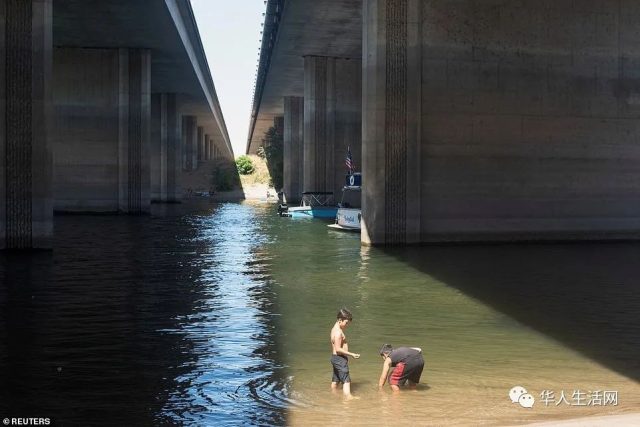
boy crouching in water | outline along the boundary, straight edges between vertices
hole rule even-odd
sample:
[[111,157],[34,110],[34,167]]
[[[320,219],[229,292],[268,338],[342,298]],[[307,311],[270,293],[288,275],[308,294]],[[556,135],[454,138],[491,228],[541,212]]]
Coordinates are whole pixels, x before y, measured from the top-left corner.
[[383,387],[386,381],[389,371],[394,367],[394,370],[389,380],[392,390],[396,391],[400,390],[399,386],[407,382],[410,389],[415,389],[420,380],[421,375],[424,367],[424,361],[421,348],[417,347],[400,347],[395,349],[389,344],[384,344],[381,348],[379,352],[384,361],[380,378],[378,384],[379,388]]
[[337,320],[332,329],[330,336],[332,348],[332,354],[331,361],[333,369],[333,376],[331,386],[332,390],[337,389],[339,383],[343,383],[343,394],[349,399],[353,398],[350,388],[350,378],[348,364],[348,356],[358,359],[361,355],[349,352],[347,340],[343,331],[352,320],[352,315],[347,309],[343,308],[337,312]]

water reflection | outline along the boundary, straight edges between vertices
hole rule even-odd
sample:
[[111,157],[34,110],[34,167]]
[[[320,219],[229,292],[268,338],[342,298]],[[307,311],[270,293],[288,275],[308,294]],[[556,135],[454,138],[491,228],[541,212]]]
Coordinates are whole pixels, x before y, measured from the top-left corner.
[[253,210],[246,205],[227,204],[220,207],[215,215],[195,219],[193,225],[199,232],[193,240],[210,249],[191,261],[201,274],[196,280],[202,288],[203,299],[194,312],[176,319],[179,327],[162,331],[184,338],[193,344],[191,353],[197,356],[188,372],[175,379],[185,387],[182,394],[170,397],[163,412],[173,414],[176,419],[191,423],[212,425],[235,423],[239,425],[248,423],[273,424],[282,423],[281,411],[286,405],[286,381],[281,369],[275,360],[276,352],[271,319],[274,314],[273,299],[268,277],[265,273],[270,258],[259,250],[267,239],[260,229],[260,222]]
[[43,416],[64,424],[144,425],[155,424],[213,424],[282,423],[283,393],[287,383],[275,358],[269,277],[245,275],[250,262],[261,268],[270,260],[261,258],[260,246],[264,240],[249,205],[205,205],[195,209],[191,206],[156,206],[153,217],[84,216],[56,217],[56,245],[53,253],[0,256],[0,413],[9,416]]

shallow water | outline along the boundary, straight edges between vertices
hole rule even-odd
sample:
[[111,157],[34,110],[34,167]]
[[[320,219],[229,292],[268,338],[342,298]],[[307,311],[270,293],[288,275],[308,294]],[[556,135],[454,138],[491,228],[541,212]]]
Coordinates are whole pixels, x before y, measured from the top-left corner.
[[[628,412],[640,409],[640,337],[639,244],[448,246],[386,250],[362,248],[356,235],[330,231],[322,221],[295,221],[275,216],[273,204],[157,205],[151,217],[101,216],[56,216],[57,248],[51,253],[1,256],[0,272],[0,416],[45,416],[63,424],[304,425],[346,424],[369,425],[517,424],[533,421]],[[419,391],[396,394],[376,388],[381,363],[377,350],[383,342],[423,347],[426,363]],[[340,306],[351,308],[355,321],[346,331],[352,351],[362,353],[361,359],[350,362],[354,394],[361,399],[346,402],[328,389],[331,376],[329,332]],[[573,391],[618,391],[618,406],[545,405],[539,398],[544,389],[564,393],[571,404]],[[525,386],[538,400],[530,410],[511,403],[507,394],[514,385]]]
[[[280,317],[276,320],[281,356],[292,378],[291,392],[298,405],[288,407],[288,422],[297,425],[347,424],[417,425],[505,425],[640,410],[640,332],[638,279],[640,275],[639,244],[509,245],[438,246],[382,250],[360,247],[358,236],[329,230],[319,221],[296,222],[283,221],[272,226],[278,240],[269,246]],[[383,343],[422,347],[426,363],[419,391],[394,394],[387,387],[380,393],[376,386],[383,362],[376,353]],[[350,360],[352,388],[359,400],[347,402],[328,391],[331,375],[329,334],[337,309],[345,305],[354,313],[354,322],[346,329],[351,351],[361,353],[360,360]],[[532,408],[524,408],[508,399],[508,391],[517,384],[525,387],[537,401]],[[598,391],[618,391],[618,405],[598,405]],[[545,405],[540,399],[543,389],[555,392]],[[563,390],[570,405],[559,398]],[[592,404],[584,405],[593,393]]]

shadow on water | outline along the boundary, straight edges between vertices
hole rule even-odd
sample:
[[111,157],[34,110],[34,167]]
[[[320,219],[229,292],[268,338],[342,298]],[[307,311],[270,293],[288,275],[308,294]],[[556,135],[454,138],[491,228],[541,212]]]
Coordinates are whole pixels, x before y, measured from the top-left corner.
[[552,338],[617,372],[640,382],[640,289],[637,281],[640,276],[640,243],[584,243],[580,244],[527,244],[435,246],[379,249],[418,270],[477,299],[483,303]]
[[[171,380],[158,373],[172,365],[174,357],[185,365],[190,353],[176,353],[177,344],[155,334],[158,326],[172,322],[172,314],[188,311],[193,303],[189,298],[177,298],[179,291],[168,284],[174,280],[159,279],[160,272],[153,268],[152,247],[141,219],[133,218],[124,222],[113,217],[65,217],[56,219],[56,230],[63,238],[52,253],[31,255],[3,255],[0,265],[2,326],[7,357],[2,363],[4,384],[1,401],[3,414],[22,416],[29,414],[48,417],[57,422],[73,423],[94,422],[148,422],[160,407],[158,402],[165,398],[162,394],[173,387]],[[165,264],[160,268],[168,273],[172,266]],[[142,405],[131,405],[132,400],[146,403]],[[160,311],[167,313],[166,319],[159,316]]]
[[[203,424],[225,420],[227,424],[267,423],[282,424],[286,379],[276,357],[268,278],[234,281],[247,267],[244,263],[256,257],[248,252],[225,270],[218,255],[234,245],[219,234],[207,239],[199,238],[221,213],[220,205],[199,207],[174,205],[157,207],[151,217],[96,216],[60,216],[55,219],[56,249],[50,253],[0,255],[0,414],[11,417],[50,417],[55,424],[76,425],[99,425]],[[244,285],[238,304],[225,311],[226,291]],[[248,341],[217,341],[225,336],[248,336]]]

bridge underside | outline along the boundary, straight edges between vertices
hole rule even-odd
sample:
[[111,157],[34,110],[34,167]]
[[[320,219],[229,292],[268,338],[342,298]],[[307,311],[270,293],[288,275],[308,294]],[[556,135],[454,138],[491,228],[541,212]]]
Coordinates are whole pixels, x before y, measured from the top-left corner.
[[46,248],[52,245],[52,212],[107,212],[148,213],[151,201],[179,201],[182,196],[180,175],[215,157],[232,159],[233,155],[223,118],[189,3],[182,0],[147,1],[139,0],[31,0],[27,1],[7,0],[0,5],[0,42],[2,49],[0,72],[0,107],[0,149],[5,160],[0,167],[0,248]]
[[[355,158],[363,173],[363,244],[399,244],[448,241],[607,239],[637,238],[640,233],[640,150],[636,142],[640,132],[639,33],[640,6],[634,2],[574,2],[570,0],[547,2],[369,0],[340,2],[342,10],[330,1],[287,2],[283,11],[249,150],[255,149],[262,124],[281,113],[285,118],[285,148],[294,157],[303,151],[302,172],[285,163],[285,191],[309,190],[308,184],[331,186],[331,171],[344,171],[344,155],[338,155],[347,139],[336,137],[336,123],[361,122],[361,150]],[[362,61],[360,80],[343,71],[330,71],[328,80],[320,81],[327,63],[345,61]],[[353,102],[354,94],[336,89],[343,82],[361,81],[361,104]],[[303,133],[286,132],[287,126],[300,127],[292,110],[304,103]],[[314,25],[299,26],[301,11],[318,17]],[[340,104],[359,109],[357,117],[341,112]],[[357,44],[354,35],[361,34],[359,57],[349,50]]]

